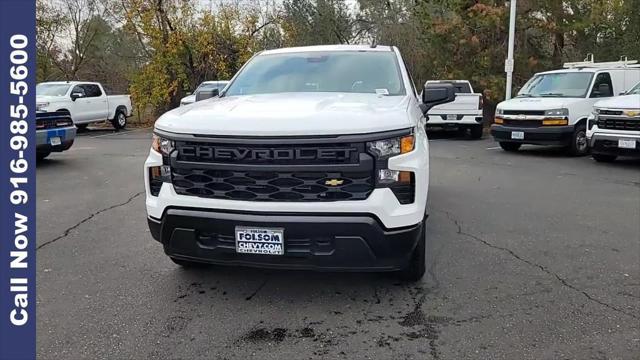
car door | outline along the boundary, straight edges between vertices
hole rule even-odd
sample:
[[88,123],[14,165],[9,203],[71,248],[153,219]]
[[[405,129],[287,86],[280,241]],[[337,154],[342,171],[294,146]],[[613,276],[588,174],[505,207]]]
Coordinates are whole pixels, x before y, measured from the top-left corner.
[[[596,74],[585,102],[579,102],[580,107],[576,109],[575,116],[577,116],[574,121],[577,121],[588,116],[591,112],[594,104],[602,99],[614,96],[614,92],[615,90],[613,86],[611,76],[609,72],[600,72]],[[578,103],[574,106],[578,107]]]
[[109,115],[108,112],[108,106],[106,94],[104,94],[100,86],[96,84],[86,84],[85,89],[87,93],[87,98],[91,98],[91,108],[90,121],[102,121],[107,119]]
[[[78,84],[73,87],[70,94],[71,98],[73,102],[72,118],[75,123],[85,123],[90,121],[91,113],[91,100],[87,96],[86,90],[83,84]],[[75,100],[72,99],[75,97]]]

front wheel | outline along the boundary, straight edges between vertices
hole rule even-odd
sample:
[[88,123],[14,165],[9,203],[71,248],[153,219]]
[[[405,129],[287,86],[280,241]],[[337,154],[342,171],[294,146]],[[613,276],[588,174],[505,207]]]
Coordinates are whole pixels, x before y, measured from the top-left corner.
[[404,280],[411,282],[419,281],[424,275],[426,271],[426,222],[423,221],[420,228],[418,242],[407,267],[399,272],[400,277]]
[[127,123],[127,119],[125,113],[121,110],[117,110],[114,118],[112,122],[113,127],[117,130],[123,129],[126,127]]
[[586,133],[586,127],[583,125],[576,126],[573,136],[571,144],[568,149],[570,154],[574,156],[582,156],[587,154],[589,149],[588,144]]
[[617,157],[616,155],[600,154],[592,154],[593,159],[597,161],[598,162],[611,162],[615,161]]
[[521,143],[509,142],[499,142],[500,147],[504,150],[509,152],[513,152],[518,151],[522,144]]

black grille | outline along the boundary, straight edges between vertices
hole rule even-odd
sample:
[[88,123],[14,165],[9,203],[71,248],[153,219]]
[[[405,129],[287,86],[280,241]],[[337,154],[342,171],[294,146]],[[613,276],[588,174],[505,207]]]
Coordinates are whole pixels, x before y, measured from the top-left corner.
[[[284,244],[285,248],[285,254],[288,256],[293,256],[306,257],[312,255],[330,255],[335,249],[333,236],[316,236],[312,238],[306,238],[293,236],[288,236]],[[211,249],[225,249],[230,252],[236,252],[236,246],[235,235],[233,232],[225,233],[224,229],[216,229],[216,231],[198,231],[197,236],[197,240],[200,246]]]
[[543,116],[545,115],[545,111],[527,110],[504,110],[504,115],[517,115],[538,116]]
[[542,126],[542,121],[540,120],[516,120],[504,119],[503,122],[504,125],[508,126],[525,127],[529,127],[533,128]]
[[597,122],[597,126],[602,129],[625,130],[640,131],[640,119],[619,119],[603,118],[599,118]]
[[344,171],[338,172],[324,171],[244,171],[195,168],[172,168],[172,182],[176,192],[181,195],[189,195],[202,197],[234,200],[291,202],[300,201],[320,201],[361,200],[366,199],[373,190],[374,182],[372,171]]
[[623,111],[619,110],[605,110],[603,109],[599,111],[600,116],[601,115],[610,115],[619,116],[623,114]]

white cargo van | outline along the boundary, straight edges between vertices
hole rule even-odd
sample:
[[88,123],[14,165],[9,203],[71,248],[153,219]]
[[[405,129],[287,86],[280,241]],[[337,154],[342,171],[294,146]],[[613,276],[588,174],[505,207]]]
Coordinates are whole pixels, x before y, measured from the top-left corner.
[[624,93],[640,81],[640,66],[637,61],[622,60],[618,62],[594,63],[592,57],[589,61],[565,64],[563,69],[535,74],[524,86],[516,97],[498,104],[495,116],[495,123],[491,129],[491,134],[505,151],[517,151],[522,144],[549,145],[563,145],[573,155],[585,155],[589,149],[586,136],[587,120],[592,111],[594,105],[597,101]]

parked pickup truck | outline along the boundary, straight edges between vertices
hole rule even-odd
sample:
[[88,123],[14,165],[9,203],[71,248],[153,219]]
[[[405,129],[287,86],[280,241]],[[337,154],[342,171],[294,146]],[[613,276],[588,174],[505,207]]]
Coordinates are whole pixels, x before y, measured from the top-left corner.
[[424,114],[432,106],[454,100],[455,94],[452,85],[439,85],[424,90],[422,102],[418,98],[398,48],[387,46],[335,45],[267,50],[256,55],[244,65],[220,94],[167,112],[156,121],[151,149],[144,166],[147,216],[151,235],[163,245],[165,253],[177,264],[185,267],[205,263],[225,265],[333,271],[398,271],[406,279],[419,280],[425,272],[426,240],[426,210],[429,175],[429,153]]
[[494,124],[491,128],[491,133],[504,151],[518,151],[522,144],[547,145],[561,145],[573,156],[586,155],[589,149],[586,133],[587,127],[587,119],[592,111],[594,103],[627,91],[640,80],[640,65],[635,61],[624,60],[617,62],[595,63],[591,57],[588,61],[565,64],[563,69],[535,74],[523,87],[515,98],[497,104]]
[[474,93],[470,82],[465,80],[430,80],[425,83],[425,87],[438,86],[441,84],[450,84],[454,86],[456,93],[456,98],[453,102],[437,106],[431,109],[428,114],[427,128],[435,127],[446,128],[455,128],[465,133],[469,130],[471,138],[478,139],[482,137],[483,129],[483,98],[482,94]]
[[36,112],[36,156],[37,160],[41,160],[49,156],[51,152],[60,152],[68,150],[73,144],[76,133],[76,129],[68,112],[64,111],[58,112]]
[[606,100],[600,101],[595,104],[593,113],[589,118],[587,136],[591,150],[592,157],[598,162],[612,162],[619,156],[627,156],[640,157],[640,82],[635,87],[623,95]]
[[131,116],[132,112],[131,100],[129,95],[107,95],[102,85],[95,82],[73,82],[51,82],[39,83],[36,88],[36,103],[37,111],[50,112],[67,111],[78,128],[85,128],[88,124],[107,120],[111,122],[115,129],[124,129],[127,124],[127,117]]

